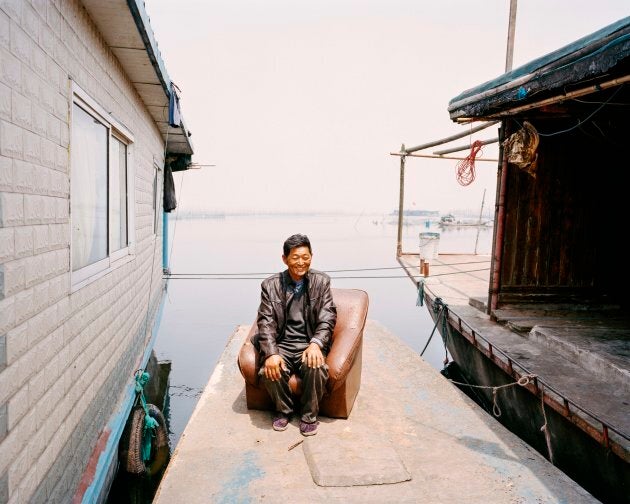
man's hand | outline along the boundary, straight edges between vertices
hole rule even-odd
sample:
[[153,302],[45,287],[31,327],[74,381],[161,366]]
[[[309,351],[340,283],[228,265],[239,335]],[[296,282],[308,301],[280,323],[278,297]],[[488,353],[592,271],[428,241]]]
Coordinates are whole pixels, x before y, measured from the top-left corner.
[[322,352],[319,346],[315,343],[310,343],[302,355],[302,362],[307,364],[307,366],[313,368],[317,368],[321,367],[324,363],[324,357]]
[[264,365],[264,373],[266,378],[271,381],[278,381],[281,377],[281,369],[285,368],[285,366],[282,357],[279,355],[275,354],[270,356],[265,360]]

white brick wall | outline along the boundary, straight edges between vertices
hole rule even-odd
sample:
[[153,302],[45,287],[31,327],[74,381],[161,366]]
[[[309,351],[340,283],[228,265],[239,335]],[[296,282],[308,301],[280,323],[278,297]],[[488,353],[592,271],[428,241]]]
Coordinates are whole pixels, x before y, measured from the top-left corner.
[[0,194],[0,226],[5,227],[19,225],[23,223],[24,217],[24,196],[19,193],[8,193],[4,192]]
[[21,159],[23,155],[24,149],[24,132],[22,128],[8,121],[0,121],[0,154],[4,156]]
[[0,83],[0,118],[10,120],[11,118],[12,103],[11,98],[11,89],[7,85]]
[[10,42],[9,32],[10,28],[10,19],[8,15],[4,12],[0,11],[0,47],[9,48]]
[[8,191],[12,190],[13,184],[13,161],[11,158],[0,156],[0,191]]
[[9,259],[14,257],[15,251],[14,228],[0,228],[0,261],[4,262]]
[[[161,241],[152,237],[153,216],[152,201],[153,157],[162,158],[163,142],[143,103],[77,0],[0,0],[0,271],[2,275],[0,298],[0,334],[6,335],[6,364],[0,375],[0,405],[7,404],[8,434],[0,442],[0,476],[8,474],[9,502],[28,502],[67,445],[92,398],[107,379],[146,316],[149,284],[156,293],[161,287]],[[71,291],[69,199],[70,195],[70,77],[105,109],[130,128],[134,136],[134,159],[135,257],[77,291]]]

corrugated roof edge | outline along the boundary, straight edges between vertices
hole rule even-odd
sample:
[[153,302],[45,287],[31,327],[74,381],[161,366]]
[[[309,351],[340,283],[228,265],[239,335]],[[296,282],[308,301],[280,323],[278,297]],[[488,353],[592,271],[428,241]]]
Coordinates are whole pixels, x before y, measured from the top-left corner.
[[[150,20],[145,8],[144,0],[126,0],[129,8],[145,46],[150,60],[163,87],[166,96],[170,99],[171,87],[171,80],[169,76],[164,62],[159,51],[151,25]],[[194,149],[182,115],[180,124],[187,142],[192,153]]]
[[473,101],[475,96],[501,86],[503,90],[520,85],[522,79],[532,74],[541,68],[547,66],[580,50],[630,26],[630,16],[629,16],[592,33],[556,50],[495,78],[463,92],[449,101],[448,110],[450,112],[457,109],[462,106]]

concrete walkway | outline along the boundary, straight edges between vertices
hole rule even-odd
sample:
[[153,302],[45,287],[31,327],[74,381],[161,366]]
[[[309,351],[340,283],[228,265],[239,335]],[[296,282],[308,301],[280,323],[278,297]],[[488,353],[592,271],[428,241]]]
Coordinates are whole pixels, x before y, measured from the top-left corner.
[[[238,351],[249,326],[240,326],[232,336],[177,446],[154,499],[154,504],[195,503],[296,502],[425,503],[592,503],[598,501],[483,411],[406,345],[375,321],[368,321],[364,337],[362,386],[352,412],[347,420],[322,418],[318,435],[308,438],[301,437],[295,418],[284,433],[271,430],[271,413],[246,410],[244,384],[236,363]],[[397,483],[356,485],[368,481],[401,481]]]

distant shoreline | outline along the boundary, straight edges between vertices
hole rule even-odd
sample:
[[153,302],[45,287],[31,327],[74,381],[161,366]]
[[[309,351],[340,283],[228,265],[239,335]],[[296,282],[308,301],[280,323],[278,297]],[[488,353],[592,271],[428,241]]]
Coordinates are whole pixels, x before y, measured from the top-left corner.
[[[185,211],[179,212],[176,210],[170,213],[171,218],[184,219],[221,219],[229,217],[304,217],[327,216],[344,216],[348,217],[377,216],[381,218],[398,218],[398,210],[387,212],[368,211],[360,212],[328,211],[303,212],[275,211],[234,211],[226,212],[203,210]],[[478,216],[478,210],[470,209],[445,212],[433,210],[411,210],[402,212],[405,218],[434,219],[439,219],[440,215],[446,213],[450,213],[463,217]]]

